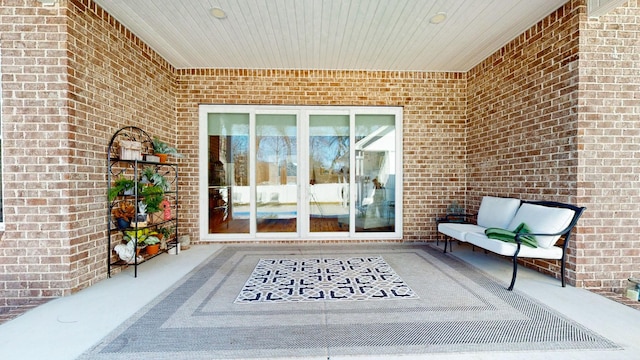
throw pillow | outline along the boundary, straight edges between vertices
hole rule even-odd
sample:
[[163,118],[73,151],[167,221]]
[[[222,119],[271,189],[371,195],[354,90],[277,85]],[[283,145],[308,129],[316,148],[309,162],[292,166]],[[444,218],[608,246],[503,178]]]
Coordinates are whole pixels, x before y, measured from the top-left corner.
[[[531,232],[529,228],[525,223],[521,223],[514,231],[510,231],[505,229],[499,228],[489,228],[485,229],[485,235],[489,238],[498,240],[506,242],[510,242],[515,243],[516,234],[527,234]],[[534,248],[538,248],[537,243],[534,235],[521,235],[519,238],[522,244]]]

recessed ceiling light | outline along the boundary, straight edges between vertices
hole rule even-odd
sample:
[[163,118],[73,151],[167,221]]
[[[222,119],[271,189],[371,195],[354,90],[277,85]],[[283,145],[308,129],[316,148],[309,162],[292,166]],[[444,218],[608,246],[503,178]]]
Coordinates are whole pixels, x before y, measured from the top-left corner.
[[226,12],[222,9],[218,7],[213,7],[215,8],[211,8],[210,11],[211,15],[218,19],[223,19],[227,17]]
[[439,24],[443,22],[447,17],[447,14],[443,12],[439,12],[430,18],[430,23],[435,24]]

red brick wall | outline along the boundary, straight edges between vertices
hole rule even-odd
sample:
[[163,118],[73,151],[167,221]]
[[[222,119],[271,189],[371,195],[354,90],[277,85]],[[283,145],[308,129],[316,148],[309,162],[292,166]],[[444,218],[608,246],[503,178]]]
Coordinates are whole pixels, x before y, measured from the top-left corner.
[[[198,104],[282,104],[313,105],[390,106],[404,106],[403,142],[404,150],[404,240],[411,241],[433,239],[435,228],[434,218],[443,212],[452,199],[464,199],[464,154],[465,144],[464,131],[466,111],[466,82],[464,74],[454,73],[335,71],[253,70],[178,70],[177,89],[177,102],[179,145],[189,153],[180,174],[186,191],[182,191],[185,208],[198,208],[198,181],[197,156],[198,122]],[[192,239],[197,239],[198,213],[184,213],[181,219],[188,224]]]
[[68,294],[91,285],[106,277],[106,235],[107,219],[106,196],[106,150],[112,134],[124,125],[136,125],[168,141],[176,142],[174,71],[164,60],[90,1],[68,1],[53,7],[44,7],[36,0],[2,1],[0,15],[2,66],[2,97],[4,208],[6,229],[0,240],[0,316],[16,306],[24,306]]
[[[467,136],[467,163],[468,205],[477,210],[482,195],[490,195],[512,197],[524,199],[544,199],[578,204],[577,189],[579,152],[577,134],[579,22],[581,9],[573,0],[525,32],[471,70],[468,75],[469,97]],[[537,262],[527,262],[542,272],[559,274],[558,262]],[[576,241],[570,244],[569,269],[576,269]],[[570,277],[575,280],[575,273],[571,270]]]
[[90,0],[71,0],[68,7],[69,101],[69,141],[73,149],[71,175],[74,181],[72,197],[74,209],[79,215],[74,223],[78,233],[71,240],[73,290],[83,288],[106,276],[106,224],[107,220],[106,199],[106,154],[110,139],[117,130],[125,126],[137,126],[148,132],[150,136],[156,136],[174,145],[176,141],[174,69],[150,48]]
[[[484,61],[469,72],[468,181],[470,206],[476,209],[483,194],[564,201],[588,207],[577,227],[576,241],[570,244],[568,261],[570,282],[580,287],[621,293],[629,276],[640,276],[639,208],[640,182],[636,160],[640,147],[638,117],[640,78],[638,70],[637,48],[640,35],[640,13],[637,0],[630,1],[610,14],[588,20],[583,0],[573,0]],[[559,263],[537,261],[527,264],[541,271],[558,275]]]
[[67,131],[68,127],[67,88],[66,30],[64,9],[42,8],[34,1],[3,1],[0,6],[0,43],[2,54],[2,98],[4,213],[5,231],[0,240],[0,316],[15,306],[30,306],[40,303],[46,299],[69,294],[71,285],[70,272],[71,257],[69,253],[70,237],[73,232],[69,215],[72,208],[68,200],[73,185],[69,183],[71,147]]
[[630,276],[640,277],[640,175],[640,59],[637,54],[640,44],[640,5],[638,0],[629,0],[625,5],[602,17],[589,19],[584,16],[580,31],[580,73],[578,117],[580,155],[579,159],[578,192],[579,200],[587,206],[580,245],[576,252],[577,260],[576,273],[583,287],[621,292]]

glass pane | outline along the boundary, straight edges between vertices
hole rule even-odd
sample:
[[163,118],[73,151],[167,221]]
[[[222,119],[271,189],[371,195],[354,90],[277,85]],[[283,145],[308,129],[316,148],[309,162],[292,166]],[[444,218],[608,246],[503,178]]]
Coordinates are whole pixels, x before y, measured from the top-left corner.
[[296,115],[261,115],[256,115],[256,198],[257,232],[297,232],[297,201],[298,197],[297,184],[297,122]]
[[208,167],[209,233],[249,233],[249,153],[249,114],[222,114],[210,113],[208,117]]
[[349,232],[349,115],[310,115],[309,120],[309,177],[310,181],[309,196],[310,232],[316,232]]
[[396,142],[395,119],[394,115],[356,115],[355,119],[356,129],[356,142],[355,146],[356,164],[356,207],[357,211],[356,220],[356,232],[395,232],[395,179],[397,170],[395,162],[396,154]]

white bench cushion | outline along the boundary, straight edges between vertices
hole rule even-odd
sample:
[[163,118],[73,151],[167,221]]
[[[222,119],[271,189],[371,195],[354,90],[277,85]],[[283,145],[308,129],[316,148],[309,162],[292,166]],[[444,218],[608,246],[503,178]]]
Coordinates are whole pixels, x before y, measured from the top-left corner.
[[[517,244],[488,238],[484,233],[472,232],[467,232],[465,235],[465,240],[470,243],[495,253],[506,256],[513,256],[517,248]],[[552,246],[547,248],[533,248],[522,245],[518,257],[548,259],[562,259],[562,248],[556,246]]]
[[506,229],[517,212],[521,202],[519,199],[484,196],[481,202],[477,217],[477,224],[486,228],[493,227]]
[[[518,210],[515,216],[506,229],[512,230],[522,223],[526,223],[533,234],[538,233],[556,233],[565,229],[571,222],[574,215],[574,211],[564,208],[560,208],[548,207],[539,205],[524,203]],[[561,236],[535,236],[537,242],[539,247],[544,249],[551,248],[559,238]]]
[[455,223],[439,223],[437,231],[450,237],[461,241],[465,241],[465,234],[468,232],[476,232],[483,233],[485,228],[478,225],[473,224]]

